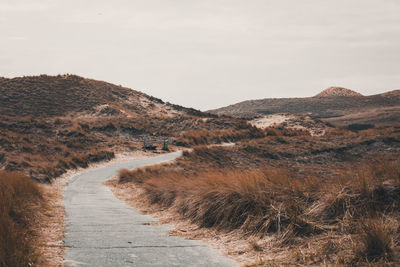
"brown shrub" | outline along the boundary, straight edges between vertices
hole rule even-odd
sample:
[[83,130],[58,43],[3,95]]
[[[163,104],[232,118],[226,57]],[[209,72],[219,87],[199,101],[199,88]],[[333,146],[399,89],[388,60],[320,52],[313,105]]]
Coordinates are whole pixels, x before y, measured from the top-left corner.
[[34,241],[33,228],[35,213],[38,209],[38,205],[42,202],[42,194],[40,188],[31,180],[23,174],[1,171],[0,174],[0,266],[31,266],[38,262],[39,258],[36,252]]
[[390,225],[382,219],[367,219],[360,223],[359,234],[360,232],[360,241],[359,245],[354,248],[356,256],[356,260],[363,262],[391,261],[393,258],[393,232]]

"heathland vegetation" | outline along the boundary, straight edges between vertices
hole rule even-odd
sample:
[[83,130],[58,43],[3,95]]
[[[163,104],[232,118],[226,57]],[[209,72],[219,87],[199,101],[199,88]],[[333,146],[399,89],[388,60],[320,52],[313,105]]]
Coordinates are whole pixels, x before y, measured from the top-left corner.
[[[253,135],[257,135],[257,129],[248,124],[244,120],[226,117],[219,117],[192,109],[166,103],[161,100],[127,88],[71,75],[43,76],[8,79],[0,79],[0,168],[10,171],[20,171],[41,182],[47,182],[71,169],[79,167],[87,167],[90,163],[112,159],[115,153],[135,151],[141,149],[144,138],[159,141],[168,137],[179,145],[187,145],[198,142],[202,143],[219,142],[220,140],[233,141]],[[193,135],[192,130],[206,130],[214,134],[202,137]]]
[[[137,91],[103,82],[87,79],[72,75],[64,75],[52,76],[43,75],[32,77],[25,77],[10,79],[0,78],[0,170],[6,171],[1,173],[0,183],[1,211],[0,235],[1,239],[0,266],[28,266],[37,263],[37,249],[39,238],[35,232],[30,229],[32,225],[39,226],[37,221],[47,200],[41,197],[40,187],[32,181],[43,183],[50,183],[70,169],[85,168],[91,163],[110,160],[115,157],[115,153],[132,152],[142,149],[145,138],[160,144],[164,138],[170,139],[172,144],[188,146],[196,143],[203,144],[225,141],[235,141],[256,136],[259,130],[241,119],[217,116],[171,104]],[[193,130],[209,132],[205,137],[199,132],[194,134]]]
[[[39,183],[50,183],[70,169],[89,167],[90,163],[111,160],[116,154],[132,152],[142,149],[144,139],[160,144],[167,137],[171,142],[171,149],[193,148],[173,163],[132,171],[123,170],[112,184],[116,188],[124,187],[140,193],[139,197],[154,211],[165,211],[202,229],[212,229],[217,235],[232,234],[239,241],[248,242],[249,249],[236,248],[230,251],[231,255],[245,257],[244,262],[263,265],[274,264],[377,264],[398,264],[400,172],[400,128],[396,121],[398,93],[386,94],[375,98],[388,106],[384,113],[385,123],[366,127],[337,127],[306,115],[298,116],[295,120],[307,117],[300,127],[282,124],[264,128],[257,128],[244,119],[206,113],[171,104],[131,89],[72,75],[42,76],[8,79],[0,77],[0,266],[23,266],[44,265],[38,247],[40,237],[36,230],[49,202]],[[361,96],[340,96],[335,98],[315,97],[305,106],[315,109],[327,103],[337,111],[342,107],[356,106],[370,100]],[[281,100],[272,100],[271,108],[281,109]],[[232,146],[211,146],[219,143],[236,143]],[[296,109],[303,101],[292,102]],[[271,111],[259,109],[257,115]],[[321,118],[328,111],[321,108]]]
[[277,129],[267,129],[266,133],[275,133],[266,137],[240,142],[234,147],[195,147],[192,152],[185,152],[183,157],[172,163],[132,171],[122,170],[114,187],[131,188],[143,200],[156,211],[167,211],[202,228],[213,229],[222,235],[227,232],[236,233],[237,239],[248,240],[251,251],[230,249],[230,255],[249,255],[245,262],[263,265],[300,264],[304,265],[317,264],[393,264],[397,261],[400,197],[400,163],[399,159],[400,135],[399,127],[382,130],[368,130],[355,133],[345,130],[335,130],[320,137],[311,137],[303,132],[291,132],[290,137]]
[[253,118],[259,116],[281,113],[300,114],[306,114],[333,124],[336,126],[345,127],[352,124],[357,124],[381,127],[392,125],[400,120],[400,90],[395,90],[380,94],[368,96],[364,96],[348,89],[337,87],[331,87],[313,97],[297,98],[271,98],[255,100],[249,100],[210,111],[212,113],[220,115],[227,115],[231,116]]

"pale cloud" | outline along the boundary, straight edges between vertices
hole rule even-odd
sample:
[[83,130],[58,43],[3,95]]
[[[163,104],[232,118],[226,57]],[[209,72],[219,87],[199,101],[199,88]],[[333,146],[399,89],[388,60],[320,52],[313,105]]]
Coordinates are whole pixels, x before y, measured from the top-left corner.
[[27,40],[27,38],[22,36],[10,36],[6,37],[8,40],[13,41],[23,41]]
[[50,5],[51,1],[45,1],[41,0],[37,1],[25,0],[2,0],[2,2],[0,2],[0,12],[3,13],[21,13],[41,11],[48,9]]

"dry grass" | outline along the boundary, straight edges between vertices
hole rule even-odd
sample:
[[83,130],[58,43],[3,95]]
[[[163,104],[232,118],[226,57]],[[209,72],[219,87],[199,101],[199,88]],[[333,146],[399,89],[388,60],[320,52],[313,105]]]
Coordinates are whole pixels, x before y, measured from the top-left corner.
[[[264,169],[260,171],[230,171],[224,172],[216,170],[201,173],[195,177],[190,177],[174,172],[163,173],[162,176],[150,171],[155,176],[144,180],[142,173],[149,173],[149,168],[144,172],[140,170],[133,174],[133,181],[142,185],[150,202],[167,208],[174,206],[183,217],[188,218],[204,227],[215,227],[222,230],[230,230],[239,229],[248,234],[256,234],[261,236],[269,232],[275,232],[290,225],[297,228],[304,224],[299,217],[303,210],[295,206],[297,204],[310,202],[317,185],[315,179],[301,181],[293,180],[287,172],[276,169]],[[127,171],[122,171],[120,178],[121,183],[127,176]],[[281,205],[285,199],[285,206]],[[304,230],[298,229],[299,233]]]
[[176,144],[182,146],[186,146],[214,144],[225,142],[235,142],[239,140],[251,139],[256,138],[265,137],[265,133],[261,130],[248,124],[245,124],[245,129],[240,129],[236,130],[232,129],[228,130],[216,130],[212,131],[206,130],[191,130],[181,133],[176,142]]
[[235,140],[252,135],[256,135],[259,131],[241,119],[222,117],[167,103],[161,100],[127,88],[72,75],[42,76],[6,79],[0,80],[0,169],[23,172],[32,178],[41,182],[47,182],[73,168],[85,167],[90,163],[113,158],[112,153],[127,152],[141,149],[145,138],[160,146],[165,138],[169,138],[173,146],[174,140],[181,138],[180,133],[188,131],[189,141],[182,140],[191,144],[196,142],[204,143],[199,136],[190,137],[190,130],[199,130],[201,134],[218,132],[217,135],[207,137],[206,143],[220,142],[224,140]]
[[[233,141],[254,136],[262,132],[238,119],[214,118],[206,120],[189,116],[184,116],[173,118],[143,117],[145,116],[125,117],[120,116],[110,117],[90,117],[78,118],[58,117],[45,119],[41,118],[19,118],[0,115],[1,119],[0,126],[0,167],[10,171],[19,171],[24,172],[31,177],[42,182],[48,182],[52,179],[61,175],[69,169],[80,167],[85,167],[90,163],[106,160],[113,158],[113,153],[134,151],[142,148],[144,139],[148,139],[160,148],[164,139],[169,137],[171,145],[183,145],[188,146],[198,143],[217,143],[229,140]],[[210,134],[203,139],[199,137],[186,139],[180,137],[180,133],[190,129],[193,123],[199,128],[203,128],[198,133],[193,130],[192,134]]]
[[[337,173],[341,179],[328,181],[327,176],[349,161],[358,161],[375,153],[394,151],[400,145],[399,128],[372,129],[355,133],[345,130],[331,130],[326,136],[311,138],[307,132],[277,128],[269,128],[263,131],[249,125],[244,120],[225,117],[219,117],[172,105],[126,88],[70,75],[53,77],[45,76],[1,80],[2,102],[0,113],[0,167],[10,171],[18,170],[41,182],[47,182],[73,168],[87,167],[89,163],[110,159],[114,156],[112,151],[129,151],[139,149],[144,138],[163,139],[167,137],[175,137],[175,144],[188,146],[245,140],[235,148],[223,151],[205,147],[195,149],[193,153],[185,153],[186,160],[178,160],[176,165],[166,168],[151,168],[134,172],[121,172],[120,181],[128,183],[132,181],[143,189],[149,202],[161,207],[175,210],[182,216],[203,227],[226,231],[237,231],[246,236],[253,235],[261,239],[268,235],[276,236],[276,247],[301,246],[307,240],[311,243],[327,245],[322,248],[335,248],[335,253],[328,259],[327,253],[319,253],[331,262],[394,261],[396,241],[386,242],[387,229],[397,237],[397,229],[373,227],[366,223],[383,215],[389,218],[383,224],[397,220],[399,193],[398,163],[387,160],[372,163],[373,169],[364,166],[350,172]],[[32,183],[26,182],[27,188],[17,191],[24,186],[2,181],[1,196],[8,205],[2,205],[0,209],[12,219],[2,216],[2,225],[15,226],[1,233],[18,233],[32,236],[28,226],[36,209],[35,201],[28,202],[30,211],[25,213],[21,203],[37,199],[37,203],[42,203],[41,197],[32,197],[28,193],[20,197],[9,192],[27,192],[34,187]],[[151,112],[155,106],[176,111],[180,115],[174,116]],[[299,249],[292,257],[307,263],[311,257]],[[310,175],[306,168],[312,169],[316,166],[321,167],[323,176]],[[4,234],[10,244],[10,257],[16,253],[11,243],[15,236]],[[362,249],[354,249],[347,240],[358,240]],[[360,230],[372,228],[377,234],[368,236]],[[339,256],[348,249],[353,258]],[[16,177],[21,175],[3,173],[8,177]],[[18,219],[19,213],[10,210],[19,210],[23,219]],[[17,239],[29,244],[29,239]],[[148,101],[148,106],[142,105],[143,100]],[[294,166],[300,166],[294,175]],[[378,253],[376,247],[385,247]],[[367,225],[359,228],[361,221]],[[275,167],[262,167],[267,164]]]
[[312,116],[331,123],[337,126],[345,126],[351,124],[377,125],[378,127],[385,126],[391,126],[395,123],[400,121],[400,114],[399,110],[400,100],[400,95],[399,90],[383,94],[361,97],[319,97],[276,99],[267,99],[248,101],[209,111],[216,114],[250,118],[264,115],[284,113],[297,114],[312,114]]
[[211,228],[222,232],[237,232],[244,238],[254,238],[249,243],[255,251],[267,251],[257,241],[273,235],[274,250],[288,249],[292,254],[286,263],[319,264],[326,262],[338,264],[361,264],[370,262],[387,263],[396,262],[395,248],[398,235],[398,222],[400,202],[400,162],[383,158],[353,166],[346,171],[337,171],[337,177],[334,181],[313,176],[301,177],[289,170],[266,167],[253,170],[229,170],[217,168],[212,170],[192,172],[169,166],[160,166],[132,171],[120,171],[119,183],[133,183],[141,188],[143,196],[149,204],[178,213],[182,217],[203,228]]
[[0,173],[0,266],[32,266],[40,263],[40,257],[37,253],[35,234],[33,229],[36,222],[37,213],[41,210],[41,206],[43,203],[42,193],[38,185],[26,176],[22,174],[2,171]]
[[268,136],[310,136],[309,132],[305,130],[301,130],[288,128],[279,126],[280,127],[269,127],[265,129],[261,129],[254,126],[244,121],[239,121],[235,128],[228,129],[214,130],[207,130],[201,129],[184,131],[177,136],[175,143],[180,146],[190,147],[202,145],[217,144],[225,142],[233,142],[251,140],[262,138]]

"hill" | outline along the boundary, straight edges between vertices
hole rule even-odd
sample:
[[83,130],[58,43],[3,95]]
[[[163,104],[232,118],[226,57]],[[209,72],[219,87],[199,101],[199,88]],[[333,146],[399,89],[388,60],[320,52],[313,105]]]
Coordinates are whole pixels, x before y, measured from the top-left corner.
[[314,97],[298,98],[273,98],[257,100],[249,100],[225,107],[208,111],[214,114],[250,118],[279,113],[305,114],[313,117],[318,118],[337,126],[361,125],[388,126],[400,121],[400,90],[391,91],[386,93],[368,96],[363,96],[356,92],[344,88],[330,87]]
[[341,87],[331,87],[324,90],[315,96],[316,97],[333,97],[342,96],[346,97],[353,96],[361,96],[363,95],[359,93],[352,90]]
[[63,116],[75,114],[82,112],[87,114],[99,112],[111,114],[143,115],[149,112],[153,113],[155,110],[147,108],[150,106],[155,107],[160,111],[165,114],[169,111],[176,114],[182,111],[188,114],[195,114],[200,115],[201,113],[195,110],[181,107],[165,103],[161,100],[137,91],[124,87],[115,85],[105,82],[88,79],[73,75],[62,75],[54,76],[40,75],[42,76],[21,77],[10,79],[0,79],[0,88],[1,92],[0,101],[0,114],[12,116],[23,116],[46,117]]
[[10,79],[4,78],[0,79],[0,169],[11,171],[22,171],[38,181],[48,181],[62,174],[68,169],[87,166],[91,162],[106,160],[114,157],[114,153],[135,151],[142,148],[143,140],[149,140],[159,147],[167,137],[174,143],[186,145],[194,141],[192,130],[213,131],[213,136],[201,142],[218,142],[223,133],[226,140],[234,136],[221,131],[252,131],[253,127],[242,120],[233,118],[219,118],[214,115],[168,103],[138,91],[104,82],[71,75],[52,76],[42,75],[40,76],[22,77]]

